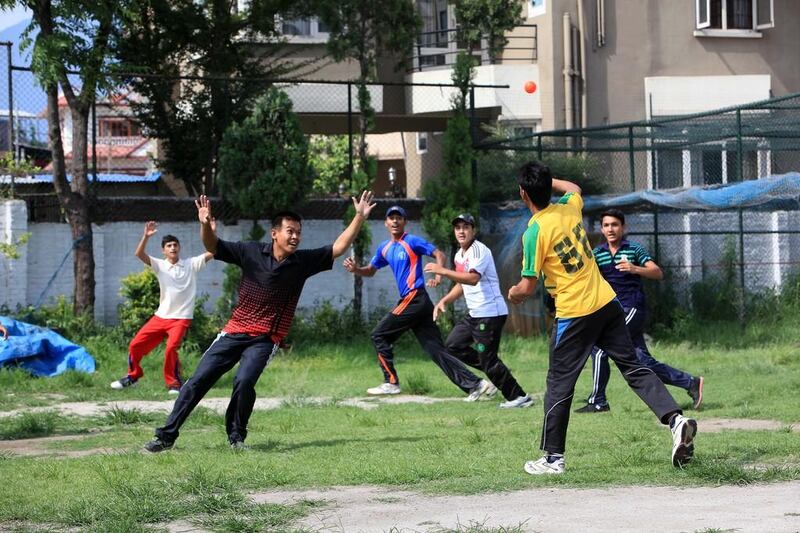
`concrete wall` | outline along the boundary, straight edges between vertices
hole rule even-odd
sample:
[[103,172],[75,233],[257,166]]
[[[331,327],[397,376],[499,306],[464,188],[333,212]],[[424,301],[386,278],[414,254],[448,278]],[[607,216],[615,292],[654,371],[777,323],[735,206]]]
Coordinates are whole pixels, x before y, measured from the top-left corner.
[[[0,305],[35,304],[46,289],[44,302],[49,303],[60,295],[72,298],[73,281],[70,231],[68,225],[55,223],[28,223],[24,201],[0,201],[0,237],[6,242],[14,242],[27,232],[31,233],[29,242],[20,248],[20,258],[12,260],[2,258]],[[115,222],[94,226],[94,246],[96,266],[96,319],[106,323],[115,323],[121,278],[131,273],[141,271],[144,267],[133,255],[143,230],[142,222]],[[738,236],[734,232],[730,236],[706,235],[662,235],[658,242],[658,261],[664,267],[674,269],[681,290],[691,282],[700,281],[705,273],[720,273],[720,264],[728,242],[738,251]],[[800,234],[745,234],[745,280],[748,290],[779,288],[800,264]],[[520,252],[517,235],[522,235],[529,217],[523,214],[518,217],[499,216],[496,220],[483,220],[481,238],[493,248],[495,259],[503,275],[501,285],[505,288],[517,279]],[[352,276],[343,269],[340,258],[331,270],[308,279],[299,304],[299,308],[310,308],[327,299],[340,309],[352,299]],[[661,232],[738,230],[737,212],[709,213],[688,213],[660,213],[658,223]],[[751,231],[800,231],[800,221],[796,212],[778,211],[750,211],[745,213],[745,227]],[[364,283],[364,299],[367,309],[385,308],[397,301],[397,290],[390,269],[384,268]],[[305,220],[302,247],[311,248],[332,243],[343,228],[339,220]],[[181,240],[183,258],[203,253],[195,222],[162,223],[159,234],[172,233]],[[221,292],[224,263],[212,261],[199,276],[199,292],[209,294],[208,307],[212,309]],[[630,213],[627,226],[631,232],[642,233],[652,232],[655,227],[653,213]],[[219,225],[219,235],[226,240],[239,240],[251,230],[249,221],[233,225]],[[373,234],[373,249],[387,236],[382,221],[369,221]],[[656,253],[655,242],[650,234],[631,237]],[[157,234],[148,245],[149,254],[160,256],[160,238]],[[596,217],[588,217],[586,226],[590,233],[599,234],[599,222]],[[418,221],[409,221],[408,232],[425,236]]]
[[[0,272],[0,305],[14,306],[37,303],[52,277],[54,282],[47,288],[44,303],[50,303],[61,294],[72,299],[73,285],[73,261],[70,252],[71,241],[69,225],[54,223],[28,223],[24,201],[0,201],[0,236],[6,243],[29,231],[31,235],[28,244],[20,248],[21,258],[14,260],[3,259],[3,268]],[[115,222],[94,226],[94,247],[96,266],[96,319],[106,323],[114,323],[117,318],[117,306],[122,300],[119,295],[120,279],[145,267],[133,254],[142,234],[143,222]],[[352,298],[352,275],[345,271],[339,258],[331,271],[308,279],[298,307],[312,307],[320,301],[329,300],[337,307],[345,306]],[[182,243],[181,257],[187,257],[203,253],[197,224],[193,222],[171,222],[161,224],[157,235],[150,240],[147,250],[150,255],[160,257],[160,236],[168,233],[176,235]],[[390,306],[398,299],[396,284],[389,269],[385,268],[364,283],[364,300],[368,309]],[[344,228],[340,220],[305,220],[302,247],[310,248],[331,244]],[[199,292],[210,295],[207,305],[212,309],[222,289],[224,263],[213,261],[199,274]],[[233,225],[219,224],[218,232],[222,239],[241,240],[250,230],[250,221]],[[373,249],[387,234],[382,221],[370,221],[373,237]],[[407,228],[410,233],[423,235],[420,222],[410,221]]]

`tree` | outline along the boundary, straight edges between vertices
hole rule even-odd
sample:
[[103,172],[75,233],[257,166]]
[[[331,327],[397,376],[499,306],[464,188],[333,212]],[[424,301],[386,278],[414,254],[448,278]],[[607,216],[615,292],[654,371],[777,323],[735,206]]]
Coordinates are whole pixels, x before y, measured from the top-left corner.
[[292,108],[292,102],[286,93],[272,86],[264,96],[257,99],[250,115],[240,122],[232,124],[224,133],[219,152],[219,183],[222,196],[234,205],[245,216],[254,220],[263,215],[293,208],[305,199],[311,187],[311,179],[308,164],[308,143],[300,128],[299,121]]
[[289,60],[276,20],[277,16],[289,16],[297,6],[290,0],[251,0],[240,12],[234,7],[238,3],[227,0],[133,0],[134,8],[130,10],[119,56],[127,71],[140,75],[127,77],[130,87],[141,96],[133,108],[147,135],[160,141],[159,167],[183,182],[189,194],[213,194],[216,190],[218,152],[222,137],[229,125],[244,118],[255,99],[267,89],[264,78],[282,78],[302,70],[309,62]]
[[495,63],[500,54],[508,43],[505,33],[511,30],[521,23],[522,3],[517,0],[456,0],[455,5],[455,14],[458,27],[458,40],[466,43],[469,56],[476,48],[480,48],[481,39],[487,39],[487,52],[491,64]]
[[[60,204],[70,225],[74,252],[74,282],[73,304],[76,314],[91,312],[94,304],[95,288],[92,223],[89,208],[91,199],[88,178],[87,136],[89,115],[98,91],[108,90],[111,84],[106,74],[115,46],[114,31],[126,6],[125,2],[106,0],[26,0],[22,1],[0,0],[0,9],[8,9],[17,4],[25,6],[33,15],[31,25],[27,28],[23,48],[33,47],[31,68],[46,92],[49,143],[52,151],[53,183]],[[63,93],[72,119],[72,140],[71,181],[68,182],[59,111],[59,87]],[[74,83],[68,75],[70,70],[78,70],[79,83]],[[38,33],[33,43],[28,36],[38,29]]]
[[[361,187],[369,187],[376,175],[377,163],[368,156],[366,134],[373,127],[374,113],[367,83],[377,80],[377,60],[383,54],[401,58],[398,65],[402,65],[415,41],[421,22],[412,2],[408,0],[341,0],[335,1],[317,0],[311,4],[314,10],[329,29],[327,48],[336,62],[348,59],[356,61],[359,67],[359,75],[356,83],[359,112],[359,142],[357,147],[359,168],[353,177],[350,194],[359,194]],[[371,239],[369,226],[363,225],[353,245],[354,254],[358,263],[363,265]],[[354,275],[354,290],[353,309],[359,316],[362,311],[362,298],[363,278]],[[346,225],[352,217],[354,212],[350,208],[345,218]]]
[[346,182],[349,165],[349,151],[348,138],[343,135],[317,135],[311,137],[309,145],[309,162],[314,174],[312,189],[313,195],[324,196],[338,192],[339,187]]
[[423,185],[423,195],[426,201],[423,211],[423,227],[439,247],[451,249],[451,256],[456,246],[450,221],[462,211],[477,213],[479,207],[477,185],[472,179],[471,170],[473,157],[471,125],[467,116],[467,102],[475,72],[475,59],[472,54],[483,38],[487,39],[490,61],[495,61],[507,43],[504,33],[519,25],[522,5],[516,0],[459,0],[455,2],[459,40],[466,43],[466,50],[458,53],[451,78],[457,89],[451,101],[452,116],[448,121],[443,141],[443,173]]

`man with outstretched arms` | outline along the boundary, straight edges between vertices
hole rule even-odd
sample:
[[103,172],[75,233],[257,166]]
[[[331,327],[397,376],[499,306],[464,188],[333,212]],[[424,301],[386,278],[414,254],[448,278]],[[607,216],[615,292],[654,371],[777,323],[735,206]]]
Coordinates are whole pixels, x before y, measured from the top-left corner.
[[301,216],[289,211],[279,212],[272,218],[271,242],[232,242],[219,239],[214,231],[211,204],[207,197],[202,196],[196,201],[203,245],[216,259],[240,266],[242,270],[238,301],[228,322],[204,354],[195,373],[183,386],[165,425],[156,430],[155,438],[144,447],[152,453],[170,449],[178,437],[180,428],[193,409],[219,378],[239,363],[225,419],[226,430],[231,448],[243,450],[249,421],[256,398],[255,386],[261,374],[276,352],[282,339],[287,336],[305,280],[318,273],[332,268],[334,259],[347,251],[373,207],[371,192],[363,192],[359,200],[353,198],[356,215],[350,224],[331,245],[314,249],[298,250],[302,234]]

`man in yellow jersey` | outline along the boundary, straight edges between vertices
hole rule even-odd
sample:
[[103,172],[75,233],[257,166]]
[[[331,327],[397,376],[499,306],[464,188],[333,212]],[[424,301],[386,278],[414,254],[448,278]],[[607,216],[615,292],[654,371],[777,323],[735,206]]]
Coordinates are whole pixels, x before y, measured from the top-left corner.
[[[556,318],[552,328],[547,385],[544,401],[544,420],[541,447],[545,455],[537,461],[527,461],[523,468],[530,474],[562,474],[565,470],[564,452],[571,404],[577,379],[595,345],[604,350],[615,363],[629,385],[651,409],[663,424],[669,424],[673,437],[672,464],[679,467],[690,461],[694,451],[693,439],[697,430],[697,421],[685,417],[658,377],[648,368],[640,364],[626,327],[623,309],[610,285],[602,277],[596,264],[582,222],[581,188],[570,182],[552,178],[550,169],[539,161],[533,161],[521,167],[518,177],[521,197],[533,215],[523,236],[523,263],[520,281],[509,289],[508,301],[518,305],[534,293],[538,278],[544,276],[547,284],[544,288],[555,298]],[[549,204],[553,192],[565,193],[556,204]]]

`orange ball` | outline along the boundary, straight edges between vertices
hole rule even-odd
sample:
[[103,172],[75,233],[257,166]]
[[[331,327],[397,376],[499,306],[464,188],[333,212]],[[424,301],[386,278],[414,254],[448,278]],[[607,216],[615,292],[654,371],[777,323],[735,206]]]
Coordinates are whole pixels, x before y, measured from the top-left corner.
[[525,92],[531,94],[535,92],[537,90],[537,86],[535,82],[531,81],[527,81],[524,86],[524,88]]

